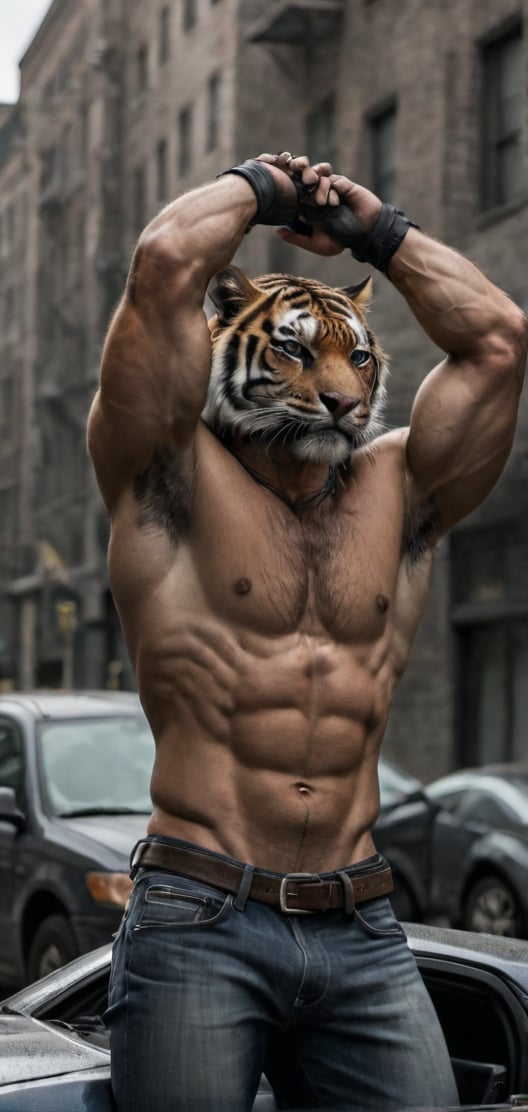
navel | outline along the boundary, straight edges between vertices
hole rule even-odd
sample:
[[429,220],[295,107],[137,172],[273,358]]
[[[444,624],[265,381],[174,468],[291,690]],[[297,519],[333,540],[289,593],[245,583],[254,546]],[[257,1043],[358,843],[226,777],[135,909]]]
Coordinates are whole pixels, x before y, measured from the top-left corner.
[[312,790],[310,786],[304,782],[298,781],[293,784],[293,787],[303,796],[308,796],[311,794]]
[[252,584],[250,578],[243,577],[235,581],[233,585],[233,589],[236,594],[240,595],[244,595],[249,593],[251,589]]
[[389,600],[385,594],[381,593],[376,596],[376,606],[379,613],[384,614],[388,610],[389,606]]

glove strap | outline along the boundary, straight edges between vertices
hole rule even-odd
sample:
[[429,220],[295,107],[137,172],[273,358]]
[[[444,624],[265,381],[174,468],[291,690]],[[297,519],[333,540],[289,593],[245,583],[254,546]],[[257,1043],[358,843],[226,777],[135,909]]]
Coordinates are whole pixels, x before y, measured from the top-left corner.
[[256,159],[249,159],[216,175],[217,178],[229,174],[234,174],[242,177],[251,185],[257,200],[257,210],[248,227],[248,231],[256,224],[280,225],[295,215],[303,195],[303,190],[300,181],[294,176],[285,175],[295,187],[297,196],[295,198],[285,195],[265,163]]
[[375,223],[369,232],[357,232],[349,244],[353,257],[360,261],[369,263],[384,273],[386,273],[390,260],[402,242],[410,227],[420,227],[416,223],[408,219],[402,211],[387,203],[383,203]]

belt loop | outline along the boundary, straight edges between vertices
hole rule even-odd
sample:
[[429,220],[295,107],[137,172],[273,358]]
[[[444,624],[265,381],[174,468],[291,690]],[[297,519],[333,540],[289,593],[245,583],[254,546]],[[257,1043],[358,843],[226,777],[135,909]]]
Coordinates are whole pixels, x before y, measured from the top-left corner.
[[238,892],[233,902],[233,906],[239,911],[244,911],[248,900],[255,870],[254,866],[246,865],[244,869]]
[[338,871],[337,875],[340,879],[343,887],[344,899],[344,910],[346,915],[353,915],[355,911],[355,902],[353,885],[350,876],[344,871]]

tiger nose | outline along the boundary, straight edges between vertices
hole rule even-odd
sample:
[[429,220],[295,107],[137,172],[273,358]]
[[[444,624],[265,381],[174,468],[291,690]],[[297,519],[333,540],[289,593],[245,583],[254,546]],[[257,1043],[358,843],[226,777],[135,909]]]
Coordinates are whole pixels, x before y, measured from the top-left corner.
[[321,401],[336,421],[352,410],[358,407],[361,401],[360,397],[352,397],[336,392],[320,393],[319,397]]

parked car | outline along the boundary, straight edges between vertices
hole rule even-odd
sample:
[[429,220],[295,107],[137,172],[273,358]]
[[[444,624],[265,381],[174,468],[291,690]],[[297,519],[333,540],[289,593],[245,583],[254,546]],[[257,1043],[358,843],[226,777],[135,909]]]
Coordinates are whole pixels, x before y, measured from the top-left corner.
[[[406,925],[407,936],[441,1021],[452,1058],[462,1104],[469,1109],[511,1109],[510,1095],[528,1092],[528,947],[520,941],[497,938],[484,941],[481,936],[444,928]],[[78,959],[0,1003],[0,1112],[115,1112],[109,1081],[109,1041],[102,1017],[106,1006],[111,947],[106,946]],[[263,1079],[253,1112],[273,1112],[275,1105],[271,1092]],[[515,1105],[528,1112],[528,1097]]]
[[153,737],[135,694],[38,692],[0,696],[0,967],[0,985],[18,985],[34,979],[110,939],[117,928],[130,887],[129,854],[135,842],[144,834],[151,809],[149,785],[154,752]]
[[432,877],[432,900],[436,908],[443,911],[452,923],[470,930],[528,939],[528,763],[503,765],[491,765],[454,772],[427,786],[427,793],[431,800],[442,805],[435,822]]
[[431,861],[434,827],[439,804],[428,796],[421,781],[405,772],[392,762],[382,756],[378,765],[381,805],[380,814],[373,833],[376,848],[386,856],[392,867],[395,887],[391,899],[397,917],[410,921],[421,920],[428,915],[430,908]]

